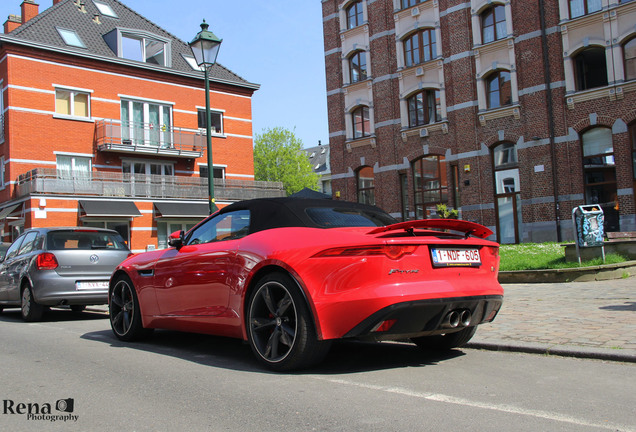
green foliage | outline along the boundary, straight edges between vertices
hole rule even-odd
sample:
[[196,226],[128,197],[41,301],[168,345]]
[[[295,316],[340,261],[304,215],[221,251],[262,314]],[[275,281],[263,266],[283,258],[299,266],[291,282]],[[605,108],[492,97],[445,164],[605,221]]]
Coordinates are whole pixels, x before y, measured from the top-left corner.
[[[500,245],[500,271],[511,271],[543,269],[579,268],[578,262],[565,262],[565,248],[559,243],[523,243],[525,244],[507,245]],[[627,261],[623,256],[615,254],[607,254],[605,264],[612,264]],[[591,260],[582,262],[582,267],[596,266],[604,264],[602,258],[598,258]]]
[[256,134],[254,150],[255,181],[274,181],[283,183],[286,193],[290,195],[301,190],[306,187],[314,190],[318,189],[319,176],[313,170],[309,160],[303,151],[303,142],[297,138],[293,132],[281,127],[267,128],[260,134]]
[[450,209],[450,211],[446,205],[447,204],[437,204],[436,206],[437,214],[438,214],[440,218],[447,219],[458,219],[459,214],[457,209]]

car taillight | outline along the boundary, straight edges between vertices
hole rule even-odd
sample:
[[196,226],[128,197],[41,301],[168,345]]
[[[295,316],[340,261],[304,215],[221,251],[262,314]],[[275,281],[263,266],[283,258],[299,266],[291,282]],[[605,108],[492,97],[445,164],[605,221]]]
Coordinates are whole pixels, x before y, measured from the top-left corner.
[[328,249],[313,256],[316,257],[350,257],[375,256],[384,255],[391,259],[396,260],[406,255],[412,254],[418,247],[414,245],[381,245],[377,246],[348,247]]
[[48,252],[44,252],[37,256],[36,261],[36,265],[38,270],[52,270],[58,267],[58,263],[56,258],[54,254]]

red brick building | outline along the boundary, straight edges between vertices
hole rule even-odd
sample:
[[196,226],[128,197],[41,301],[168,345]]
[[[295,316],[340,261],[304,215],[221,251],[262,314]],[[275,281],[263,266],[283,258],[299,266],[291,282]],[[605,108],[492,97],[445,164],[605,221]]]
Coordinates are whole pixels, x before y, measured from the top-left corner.
[[501,243],[572,239],[571,209],[582,204],[600,204],[605,213],[606,231],[636,230],[635,200],[636,137],[636,0],[322,0],[328,99],[333,195],[345,199],[373,202],[401,219],[432,217],[439,202],[460,210],[462,218],[492,227]]
[[[189,227],[208,214],[207,163],[205,128],[205,95],[203,73],[197,66],[188,45],[116,0],[55,0],[44,11],[32,0],[23,0],[20,16],[10,16],[0,37],[0,168],[0,223],[3,241],[9,241],[25,228],[48,226],[103,226],[117,229],[130,243],[133,252],[166,245],[167,234],[175,230]],[[281,185],[254,182],[251,98],[259,86],[243,79],[217,63],[210,71],[213,155],[216,199],[219,206],[244,198],[283,194]]]

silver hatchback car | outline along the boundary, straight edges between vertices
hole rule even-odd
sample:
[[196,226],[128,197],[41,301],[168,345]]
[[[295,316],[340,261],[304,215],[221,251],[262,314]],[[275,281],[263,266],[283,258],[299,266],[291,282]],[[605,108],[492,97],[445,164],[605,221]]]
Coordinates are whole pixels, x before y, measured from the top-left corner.
[[11,307],[21,307],[22,316],[25,321],[39,321],[47,307],[67,305],[74,311],[81,311],[88,305],[107,304],[109,278],[115,267],[131,254],[130,250],[119,233],[113,230],[94,228],[69,227],[71,228],[36,228],[25,231],[8,249],[0,265],[0,310]]

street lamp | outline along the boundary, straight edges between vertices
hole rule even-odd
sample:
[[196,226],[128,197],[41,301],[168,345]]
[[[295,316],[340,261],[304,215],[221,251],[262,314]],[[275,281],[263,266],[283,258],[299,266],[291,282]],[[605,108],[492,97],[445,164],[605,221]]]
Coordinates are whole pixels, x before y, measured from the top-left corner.
[[211,123],[210,100],[209,77],[209,68],[216,63],[216,61],[222,40],[208,30],[209,26],[204,19],[201,25],[201,30],[189,44],[197,64],[204,69],[205,90],[206,102],[206,129],[207,149],[208,171],[209,205],[209,214],[215,213],[216,209],[214,194],[213,167],[211,136]]

